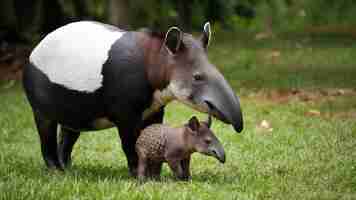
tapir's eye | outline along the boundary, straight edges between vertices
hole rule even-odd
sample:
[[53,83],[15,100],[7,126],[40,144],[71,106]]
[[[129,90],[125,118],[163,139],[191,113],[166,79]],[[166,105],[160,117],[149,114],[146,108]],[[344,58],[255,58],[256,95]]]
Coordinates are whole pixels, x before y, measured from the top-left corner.
[[194,74],[193,77],[194,81],[202,81],[204,78],[202,74],[198,73]]

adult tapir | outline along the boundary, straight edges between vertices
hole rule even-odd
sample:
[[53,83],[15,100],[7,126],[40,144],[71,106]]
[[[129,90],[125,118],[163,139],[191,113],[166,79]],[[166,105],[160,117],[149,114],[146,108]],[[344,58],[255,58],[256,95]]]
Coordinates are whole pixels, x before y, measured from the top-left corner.
[[[211,34],[209,22],[205,24],[201,37],[196,40],[192,35],[182,32],[178,27],[171,27],[165,34],[146,30],[138,31],[125,31],[112,26],[97,22],[83,21],[69,24],[59,28],[46,36],[33,50],[28,63],[23,72],[23,82],[26,95],[32,108],[36,125],[40,138],[42,155],[46,165],[50,168],[63,169],[71,164],[71,151],[81,132],[86,131],[117,127],[120,135],[123,150],[127,158],[130,174],[136,175],[137,163],[137,155],[135,151],[135,144],[139,131],[149,125],[162,122],[163,118],[165,105],[174,99],[202,112],[210,112],[217,118],[226,123],[232,124],[237,133],[243,130],[243,123],[239,100],[223,76],[207,58],[207,50]],[[57,144],[57,128],[60,124],[61,131],[59,144]]]

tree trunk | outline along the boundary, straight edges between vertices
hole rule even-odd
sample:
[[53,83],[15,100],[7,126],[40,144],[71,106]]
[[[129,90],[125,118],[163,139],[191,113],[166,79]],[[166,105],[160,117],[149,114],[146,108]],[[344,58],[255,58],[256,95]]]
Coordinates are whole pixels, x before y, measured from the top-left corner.
[[54,30],[59,27],[64,25],[69,22],[65,15],[61,2],[58,0],[53,0],[47,1],[49,0],[43,0],[43,14],[42,19],[43,17],[43,22],[42,29],[43,33],[48,33]]
[[14,0],[1,0],[0,3],[0,43],[2,40],[6,40],[6,39],[9,35],[13,35],[16,34],[16,16],[14,8]]
[[107,6],[108,4],[108,12],[109,16],[108,17],[109,23],[116,26],[120,28],[126,29],[130,27],[129,2],[129,0],[108,0]]
[[15,0],[15,4],[14,4],[16,16],[17,16],[17,31],[20,37],[20,39],[26,41],[27,43],[31,43],[32,41],[36,36],[41,27],[42,23],[41,19],[42,7],[42,0],[28,0],[24,1],[20,0]]
[[90,12],[90,1],[86,0],[75,0],[74,2],[73,0],[73,5],[74,5],[77,17],[82,20],[87,20],[92,18]]
[[178,15],[179,19],[178,20],[179,26],[184,29],[185,32],[191,32],[192,28],[192,4],[190,0],[180,0],[182,1],[177,1]]

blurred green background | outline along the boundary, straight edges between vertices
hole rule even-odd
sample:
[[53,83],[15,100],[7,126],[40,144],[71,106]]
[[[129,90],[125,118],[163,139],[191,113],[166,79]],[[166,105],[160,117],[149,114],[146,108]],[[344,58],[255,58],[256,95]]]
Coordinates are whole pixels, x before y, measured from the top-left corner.
[[[0,199],[195,199],[356,199],[356,19],[356,1],[350,0],[157,0],[0,0]],[[20,85],[22,67],[33,47],[49,32],[64,24],[79,20],[95,20],[112,24],[130,30],[146,27],[165,31],[169,26],[176,25],[195,35],[202,31],[202,26],[207,20],[212,23],[213,36],[208,52],[209,58],[222,72],[240,98],[246,125],[242,134],[234,134],[230,126],[215,120],[213,129],[223,144],[227,154],[227,162],[223,166],[203,156],[194,156],[192,162],[193,181],[186,183],[174,181],[168,168],[163,169],[163,179],[141,185],[134,179],[129,177],[124,155],[121,150],[116,128],[82,135],[74,150],[73,168],[62,174],[46,170],[40,154],[40,146],[30,107]],[[202,119],[206,117],[178,103],[171,103],[166,110],[165,123],[179,126],[194,114]]]
[[[187,32],[196,32],[200,31],[204,22],[209,21],[213,24],[213,30],[216,35],[226,40],[238,40],[243,43],[254,44],[260,47],[263,42],[255,42],[255,40],[277,39],[299,39],[303,42],[308,42],[311,37],[341,37],[351,39],[356,38],[356,22],[355,18],[356,4],[353,0],[227,0],[91,0],[3,0],[0,3],[0,80],[5,80],[5,86],[11,80],[21,78],[21,68],[33,46],[48,33],[61,26],[70,22],[81,20],[95,20],[112,24],[130,30],[146,27],[165,31],[169,26],[177,25]],[[226,33],[230,33],[230,37],[226,37]]]

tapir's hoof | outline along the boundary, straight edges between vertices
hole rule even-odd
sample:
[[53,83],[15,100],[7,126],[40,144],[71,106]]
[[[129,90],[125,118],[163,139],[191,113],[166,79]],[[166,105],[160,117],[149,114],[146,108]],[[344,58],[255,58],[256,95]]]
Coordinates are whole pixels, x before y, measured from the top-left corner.
[[72,166],[72,162],[71,161],[63,162],[65,161],[60,161],[60,166],[63,170],[70,169]]
[[191,180],[191,176],[183,176],[182,177],[178,177],[176,178],[180,181],[190,181]]
[[129,171],[130,176],[134,178],[137,178],[138,176],[137,168],[130,168]]
[[46,166],[47,170],[52,171],[64,171],[64,168],[58,163],[57,165],[50,161],[46,161]]

